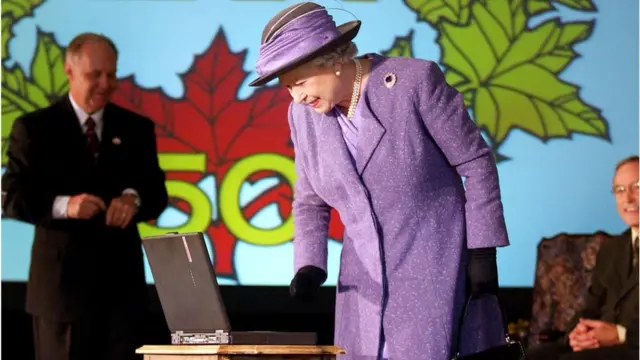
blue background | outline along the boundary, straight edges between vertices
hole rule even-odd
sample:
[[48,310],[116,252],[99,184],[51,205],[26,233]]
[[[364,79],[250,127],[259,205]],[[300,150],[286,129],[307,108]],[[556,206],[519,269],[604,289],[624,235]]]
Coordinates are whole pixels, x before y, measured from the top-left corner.
[[[574,135],[572,139],[555,139],[545,142],[519,131],[512,132],[499,151],[513,159],[499,164],[501,186],[511,246],[499,250],[500,282],[502,286],[533,286],[536,247],[541,238],[552,236],[560,232],[591,232],[602,230],[614,233],[623,232],[624,226],[616,212],[610,188],[614,166],[618,160],[638,152],[638,2],[634,0],[596,0],[598,11],[594,13],[579,12],[559,6],[559,11],[545,17],[560,16],[563,21],[596,19],[592,37],[575,48],[581,55],[561,74],[561,78],[581,87],[580,98],[601,110],[610,127],[611,142],[588,136]],[[24,18],[13,27],[15,36],[9,44],[10,58],[7,64],[18,63],[28,72],[35,48],[37,28],[54,34],[58,43],[64,47],[78,32],[89,31],[100,32],[112,38],[120,50],[118,77],[134,75],[137,83],[144,88],[161,87],[169,96],[180,97],[184,90],[179,75],[188,70],[195,56],[206,50],[221,26],[224,30],[232,52],[247,50],[244,69],[250,73],[238,96],[245,99],[253,90],[245,85],[256,76],[252,71],[256,60],[262,28],[275,13],[292,3],[288,1],[254,1],[208,0],[183,1],[93,0],[46,0],[44,4],[34,10],[34,17]],[[437,34],[427,23],[417,21],[416,14],[400,1],[382,0],[374,2],[351,2],[321,1],[339,23],[352,20],[354,14],[364,22],[356,41],[361,53],[382,51],[390,47],[397,36],[404,36],[414,29],[414,57],[436,60],[440,58],[439,46],[434,42]],[[257,285],[287,285],[292,275],[293,256],[291,243],[270,247],[259,247],[240,241],[234,255],[238,277],[237,281],[222,281],[228,284]],[[23,281],[27,278],[33,230],[31,226],[11,220],[2,220],[2,280]],[[267,207],[250,221],[256,226],[270,227],[281,223],[276,209]],[[341,244],[331,240],[329,285],[335,284]],[[276,180],[267,179],[252,186],[246,184],[241,195],[241,203],[274,184]],[[170,207],[159,219],[159,225],[170,226],[183,222],[184,214]],[[201,185],[214,202],[214,178],[204,178]]]

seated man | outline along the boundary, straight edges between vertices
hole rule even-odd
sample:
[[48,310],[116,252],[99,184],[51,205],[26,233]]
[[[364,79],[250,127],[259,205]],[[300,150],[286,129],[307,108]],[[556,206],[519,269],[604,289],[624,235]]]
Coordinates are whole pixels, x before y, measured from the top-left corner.
[[619,214],[629,229],[616,238],[605,242],[599,251],[592,277],[592,282],[587,295],[584,309],[577,313],[575,318],[566,329],[571,329],[569,335],[556,342],[539,345],[528,350],[528,360],[551,360],[555,359],[570,360],[595,359],[601,360],[614,359],[620,360],[629,359],[638,359],[638,253],[638,202],[639,160],[637,155],[618,162],[613,180],[613,190]]

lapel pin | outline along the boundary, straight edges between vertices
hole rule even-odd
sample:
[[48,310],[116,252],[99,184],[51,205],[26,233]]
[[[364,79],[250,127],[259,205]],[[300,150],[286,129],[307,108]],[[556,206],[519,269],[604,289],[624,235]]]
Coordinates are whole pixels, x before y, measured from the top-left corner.
[[119,137],[115,137],[112,139],[112,143],[115,145],[120,145],[121,143],[121,139]]
[[392,73],[387,73],[384,78],[384,82],[386,87],[390,89],[391,88],[394,86],[397,80],[396,75]]

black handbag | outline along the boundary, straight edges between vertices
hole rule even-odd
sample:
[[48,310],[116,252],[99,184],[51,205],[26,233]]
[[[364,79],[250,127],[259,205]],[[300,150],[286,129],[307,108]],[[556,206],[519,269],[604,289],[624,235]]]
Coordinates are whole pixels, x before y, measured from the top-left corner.
[[461,340],[462,328],[468,309],[474,296],[470,296],[467,301],[463,310],[463,313],[460,319],[457,336],[454,338],[452,356],[451,360],[525,360],[527,359],[524,347],[521,342],[510,339],[508,332],[506,313],[498,297],[496,296],[501,311],[503,328],[506,342],[504,345],[490,348],[481,352],[467,355],[460,357],[459,354],[459,347]]

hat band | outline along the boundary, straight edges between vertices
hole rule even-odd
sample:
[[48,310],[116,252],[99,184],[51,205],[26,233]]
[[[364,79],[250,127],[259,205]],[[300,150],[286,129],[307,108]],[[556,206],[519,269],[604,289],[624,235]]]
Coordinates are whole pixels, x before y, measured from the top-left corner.
[[265,43],[261,45],[259,58],[256,65],[256,71],[259,76],[264,76],[280,69],[292,61],[302,56],[309,54],[325,45],[335,39],[340,35],[332,18],[324,9],[317,9],[309,12],[287,23],[273,36]]

